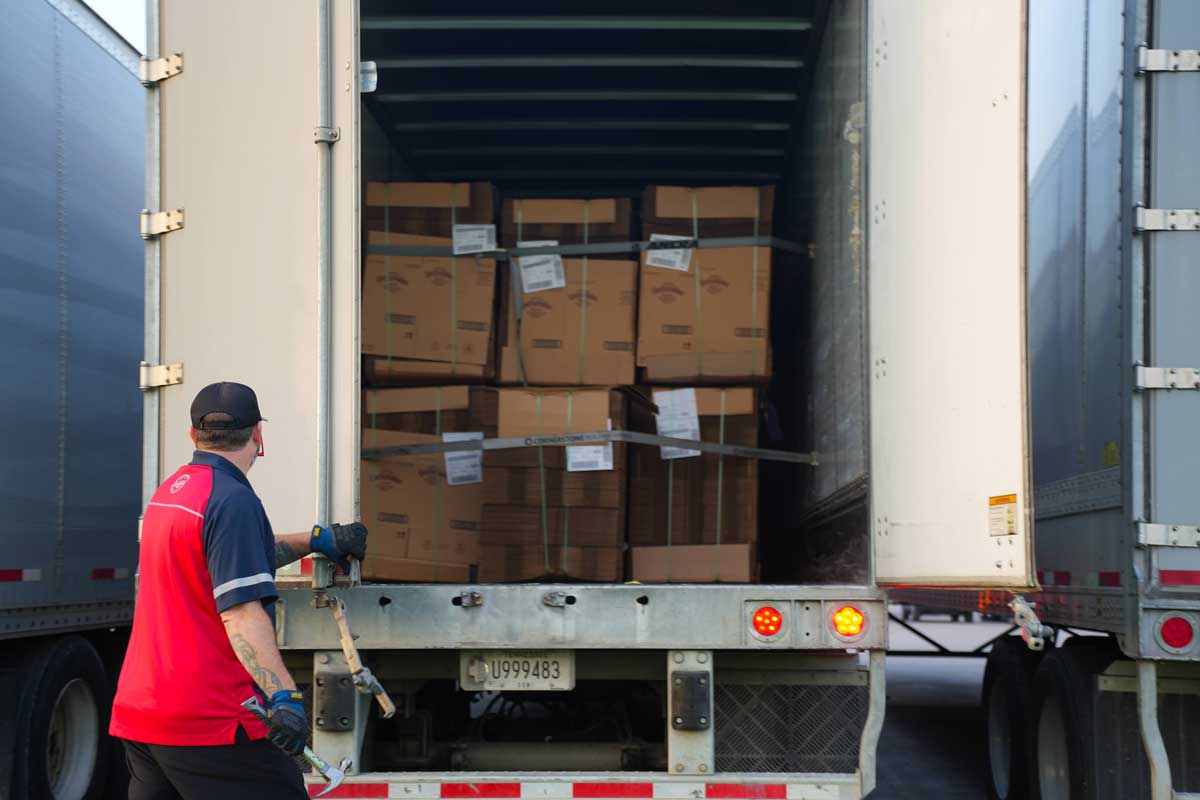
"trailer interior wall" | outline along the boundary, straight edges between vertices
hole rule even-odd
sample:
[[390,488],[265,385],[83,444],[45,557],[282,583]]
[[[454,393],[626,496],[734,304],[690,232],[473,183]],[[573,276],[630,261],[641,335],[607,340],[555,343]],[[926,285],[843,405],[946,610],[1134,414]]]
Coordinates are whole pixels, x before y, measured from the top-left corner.
[[[501,192],[529,196],[632,196],[638,204],[645,184],[778,184],[775,235],[812,246],[813,260],[776,250],[772,281],[772,335],[775,378],[770,385],[768,417],[761,433],[764,446],[821,453],[819,467],[760,462],[763,583],[865,583],[869,581],[866,504],[865,267],[862,207],[865,188],[865,7],[856,1],[811,4],[812,31],[764,35],[737,30],[685,31],[562,30],[552,48],[537,31],[409,30],[377,19],[387,8],[365,2],[362,58],[381,63],[378,91],[363,95],[362,155],[363,185],[370,180],[477,180],[494,182]],[[711,57],[788,57],[804,64],[796,70],[696,67],[643,70],[602,66],[552,69],[554,56],[547,56],[547,69],[478,67],[496,54],[563,53],[566,46],[603,56],[667,58],[674,52],[702,52]],[[639,115],[638,88],[702,95],[701,86],[719,98],[725,89],[746,95],[746,102],[665,101],[644,109],[665,128],[612,130],[607,117],[625,121]],[[686,119],[771,119],[764,128],[688,129]],[[626,86],[630,101],[571,102],[567,96]],[[436,102],[486,85],[502,99],[490,102],[481,91],[473,103]],[[789,90],[796,98],[789,103],[762,102],[752,89]],[[527,100],[550,87],[566,96],[552,104]],[[783,5],[764,2],[761,9],[739,9],[737,14],[782,13]],[[436,60],[439,68],[397,67],[405,61]],[[778,152],[769,158],[740,156],[737,151]],[[559,130],[544,119],[566,119]],[[594,120],[594,131],[573,120]],[[659,16],[680,14],[673,6]]]
[[811,69],[810,93],[797,113],[793,158],[782,194],[790,213],[783,218],[782,237],[808,244],[810,257],[779,275],[776,292],[776,378],[771,392],[790,447],[819,454],[816,467],[783,468],[771,464],[766,471],[771,476],[785,471],[793,480],[783,494],[792,504],[784,527],[793,532],[786,551],[769,555],[768,560],[788,564],[789,578],[805,583],[866,582],[869,574],[867,496],[866,274],[863,208],[866,176],[865,59],[865,8],[862,2],[830,3]]

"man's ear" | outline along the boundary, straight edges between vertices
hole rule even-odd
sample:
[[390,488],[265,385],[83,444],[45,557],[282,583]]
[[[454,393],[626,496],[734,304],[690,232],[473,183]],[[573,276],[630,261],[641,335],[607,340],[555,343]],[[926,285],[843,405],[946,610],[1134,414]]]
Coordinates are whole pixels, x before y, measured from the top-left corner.
[[190,438],[193,443],[194,447],[198,449],[197,432],[195,428],[191,428],[189,432]]

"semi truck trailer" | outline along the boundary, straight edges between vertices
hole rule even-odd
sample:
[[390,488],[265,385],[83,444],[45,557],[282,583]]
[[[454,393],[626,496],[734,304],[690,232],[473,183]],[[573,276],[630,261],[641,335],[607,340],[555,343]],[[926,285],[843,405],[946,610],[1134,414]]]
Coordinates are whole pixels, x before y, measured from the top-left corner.
[[0,14],[0,316],[4,332],[0,351],[5,377],[1,390],[0,511],[5,519],[0,550],[0,798],[97,798],[123,762],[107,736],[108,712],[132,618],[140,493],[141,396],[136,382],[142,350],[142,246],[134,216],[142,206],[144,90],[138,81],[138,52],[78,0],[16,0]]
[[[889,593],[908,586],[988,592],[1012,612],[1023,634],[994,645],[1006,659],[1008,739],[994,731],[997,796],[1169,798],[1200,790],[1196,772],[1196,586],[1164,579],[1196,568],[1196,410],[1196,178],[1186,143],[1195,127],[1198,15],[1185,0],[967,3],[946,0],[759,1],[720,7],[653,0],[596,4],[324,0],[241,3],[149,0],[146,138],[143,501],[190,452],[187,406],[198,387],[219,379],[254,385],[270,423],[254,482],[278,531],[359,517],[362,444],[360,316],[365,191],[368,181],[486,181],[527,197],[639,196],[644,184],[777,186],[774,245],[796,260],[776,270],[772,447],[806,457],[764,462],[761,584],[363,583],[317,559],[279,579],[278,644],[312,702],[313,748],[330,763],[351,765],[338,797],[857,798],[871,794],[884,707]],[[1106,739],[1077,737],[1083,718],[1119,737],[1126,769],[1114,784]],[[1054,650],[1051,623],[1120,634]],[[579,444],[532,437],[526,442],[459,442],[448,449]],[[1058,571],[1097,575],[1099,591],[1060,587]],[[518,684],[488,664],[548,664]],[[1054,597],[1088,610],[1063,618]]]

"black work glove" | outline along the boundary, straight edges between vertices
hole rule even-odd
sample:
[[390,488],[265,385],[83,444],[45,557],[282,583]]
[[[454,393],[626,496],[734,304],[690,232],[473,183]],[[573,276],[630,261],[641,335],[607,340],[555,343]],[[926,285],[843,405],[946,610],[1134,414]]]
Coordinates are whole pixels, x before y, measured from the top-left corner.
[[310,729],[303,703],[303,694],[296,690],[281,690],[273,694],[270,700],[271,704],[268,710],[268,739],[286,753],[293,756],[300,754],[306,745]]
[[366,527],[359,522],[345,525],[335,524],[323,527],[319,525],[313,526],[310,542],[312,552],[319,553],[338,564],[345,572],[349,572],[350,566],[348,558],[355,558],[361,560],[365,557],[367,532]]

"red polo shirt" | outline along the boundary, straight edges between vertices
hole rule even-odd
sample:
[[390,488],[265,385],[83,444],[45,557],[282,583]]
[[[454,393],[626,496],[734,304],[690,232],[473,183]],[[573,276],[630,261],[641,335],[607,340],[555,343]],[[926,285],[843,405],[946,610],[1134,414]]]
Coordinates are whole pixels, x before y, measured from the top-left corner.
[[158,488],[144,514],[139,557],[139,578],[132,633],[118,684],[110,726],[112,736],[144,743],[167,745],[221,745],[233,743],[239,723],[253,740],[265,737],[266,728],[239,705],[249,697],[263,695],[236,656],[219,615],[225,609],[247,602],[262,602],[274,619],[274,538],[264,510],[243,472],[219,454],[197,451],[191,463],[180,468]]

